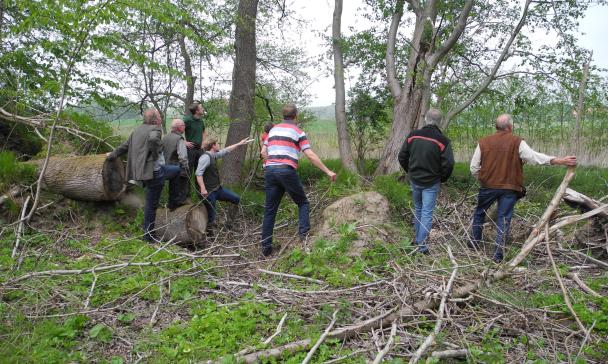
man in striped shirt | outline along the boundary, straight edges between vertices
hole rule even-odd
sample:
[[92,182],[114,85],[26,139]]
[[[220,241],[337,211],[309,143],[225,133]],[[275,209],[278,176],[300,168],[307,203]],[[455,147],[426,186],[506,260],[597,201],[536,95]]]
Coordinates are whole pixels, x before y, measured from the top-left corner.
[[309,212],[309,203],[300,180],[296,172],[300,151],[308,157],[312,164],[324,172],[332,182],[336,180],[336,174],[327,168],[317,155],[312,150],[306,134],[296,125],[297,119],[297,107],[293,104],[288,104],[283,107],[283,122],[275,125],[270,131],[262,149],[262,156],[266,159],[265,166],[265,191],[266,195],[262,234],[262,255],[267,256],[272,255],[272,236],[278,207],[285,192],[289,194],[293,201],[298,205],[299,215],[299,233],[301,241],[305,240],[310,229]]

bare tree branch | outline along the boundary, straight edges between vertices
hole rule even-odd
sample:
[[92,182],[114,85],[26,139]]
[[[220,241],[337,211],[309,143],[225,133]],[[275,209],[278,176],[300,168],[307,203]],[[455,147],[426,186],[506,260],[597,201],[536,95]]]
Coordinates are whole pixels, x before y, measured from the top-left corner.
[[[387,43],[386,59],[387,77],[387,81],[392,95],[395,99],[400,97],[402,90],[396,74],[396,66],[394,52],[395,54],[396,39],[399,26],[403,13],[404,0],[398,0],[395,9],[395,13],[393,14],[389,31]],[[407,1],[415,8],[413,1]]]

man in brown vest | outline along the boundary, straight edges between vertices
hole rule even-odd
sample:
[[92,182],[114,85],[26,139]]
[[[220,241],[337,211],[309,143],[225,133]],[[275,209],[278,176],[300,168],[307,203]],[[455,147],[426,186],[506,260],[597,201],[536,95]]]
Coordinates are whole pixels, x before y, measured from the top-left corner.
[[568,156],[560,158],[539,153],[532,150],[522,138],[512,134],[513,128],[513,122],[510,114],[502,114],[496,120],[497,133],[480,139],[471,161],[470,168],[471,173],[478,179],[481,185],[478,196],[478,202],[473,216],[472,235],[472,244],[474,248],[478,248],[482,238],[483,225],[486,212],[495,201],[497,201],[498,218],[496,222],[497,230],[493,260],[496,264],[502,262],[504,255],[504,248],[505,242],[508,238],[513,209],[518,197],[523,196],[523,163],[534,165],[560,165],[573,166],[577,164],[576,156]]

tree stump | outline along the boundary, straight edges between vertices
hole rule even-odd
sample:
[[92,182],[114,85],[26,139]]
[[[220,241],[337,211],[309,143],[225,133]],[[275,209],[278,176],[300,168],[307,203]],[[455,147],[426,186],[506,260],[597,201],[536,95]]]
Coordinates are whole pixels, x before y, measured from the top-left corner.
[[[95,155],[60,157],[50,157],[43,180],[43,184],[45,189],[75,200],[94,201],[113,201],[119,199],[126,187],[126,180],[124,163],[118,158],[108,162],[105,154]],[[39,171],[42,166],[43,160],[33,161],[38,166]]]
[[175,238],[175,242],[181,245],[194,245],[203,241],[207,226],[208,218],[207,209],[203,206],[189,205],[185,205],[178,208],[171,210],[164,208],[160,208],[157,210],[155,226],[156,230],[156,235],[163,241],[168,241]]

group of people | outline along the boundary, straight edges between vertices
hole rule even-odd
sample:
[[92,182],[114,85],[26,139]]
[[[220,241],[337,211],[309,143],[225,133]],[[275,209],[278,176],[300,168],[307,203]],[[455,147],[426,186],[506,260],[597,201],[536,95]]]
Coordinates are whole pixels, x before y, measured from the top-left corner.
[[[106,157],[111,160],[127,153],[127,179],[142,182],[146,190],[144,218],[144,240],[154,242],[155,217],[164,183],[169,180],[169,197],[167,207],[172,210],[188,202],[190,173],[194,171],[198,193],[208,210],[208,225],[212,227],[216,217],[216,204],[217,200],[240,204],[240,196],[222,185],[216,161],[238,147],[247,144],[248,138],[221,150],[216,139],[208,139],[202,117],[205,111],[201,104],[195,103],[189,107],[190,115],[182,119],[174,119],[171,124],[171,133],[162,138],[160,114],[154,109],[145,110],[143,124],[136,128],[127,140]],[[493,259],[498,264],[504,259],[504,250],[516,201],[526,193],[523,184],[523,164],[558,165],[574,166],[577,162],[575,156],[557,157],[536,152],[520,137],[513,134],[513,120],[510,114],[502,114],[495,120],[496,133],[479,140],[470,164],[470,171],[481,184],[473,217],[470,246],[476,249],[480,247],[486,214],[492,203],[497,202],[496,238]],[[293,104],[287,104],[282,109],[283,119],[280,123],[267,125],[261,139],[261,156],[264,161],[264,189],[266,194],[261,241],[262,254],[267,257],[273,253],[272,239],[276,216],[283,196],[286,192],[298,207],[298,231],[301,242],[306,242],[310,228],[309,203],[297,172],[299,158],[302,153],[334,182],[337,174],[328,168],[313,151],[307,135],[298,126],[298,108]],[[451,176],[455,163],[450,141],[439,129],[443,115],[436,109],[430,109],[425,115],[423,127],[410,133],[405,140],[397,158],[409,177],[414,205],[414,240],[418,253],[429,254],[427,242],[432,225],[433,214],[441,184]]]
[[[523,185],[523,164],[540,165],[556,165],[575,166],[577,161],[575,156],[555,157],[534,151],[522,138],[513,134],[513,117],[508,114],[501,114],[495,121],[496,133],[479,140],[470,164],[470,172],[480,183],[476,206],[473,217],[469,246],[474,249],[479,249],[482,238],[483,227],[488,209],[497,201],[496,234],[493,261],[499,263],[503,261],[505,253],[505,243],[508,239],[513,211],[516,201],[525,195],[525,189]],[[454,158],[450,140],[444,136],[439,128],[443,115],[436,109],[431,109],[426,113],[423,127],[410,133],[407,137],[398,156],[399,162],[409,177],[414,205],[414,241],[417,247],[417,251],[423,254],[430,254],[427,242],[432,225],[433,213],[441,183],[447,181],[453,170]]]
[[[169,181],[169,194],[167,208],[173,209],[188,203],[190,174],[194,171],[198,194],[207,208],[208,214],[208,227],[212,229],[216,216],[216,201],[225,201],[240,204],[240,196],[222,185],[216,161],[240,146],[247,144],[248,138],[221,150],[217,140],[207,138],[205,125],[202,118],[206,111],[201,104],[195,103],[189,107],[190,115],[183,119],[174,119],[171,124],[171,132],[162,138],[161,117],[156,109],[148,109],[143,114],[143,123],[134,130],[126,141],[113,151],[107,154],[107,159],[112,160],[127,153],[127,178],[145,187],[144,228],[144,240],[150,242],[158,241],[154,234],[156,213],[165,181]],[[299,208],[299,229],[300,239],[306,240],[310,229],[309,212],[309,203],[300,180],[296,172],[300,152],[307,156],[315,166],[325,172],[333,182],[337,175],[327,168],[311,148],[306,135],[297,125],[298,111],[294,104],[286,104],[283,109],[283,121],[277,124],[267,125],[262,138],[261,154],[264,158],[266,199],[262,233],[262,254],[267,257],[273,253],[272,238],[276,216],[283,195],[287,192]]]

